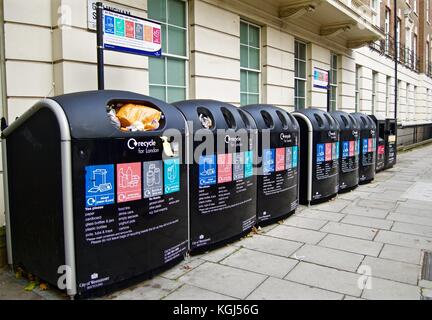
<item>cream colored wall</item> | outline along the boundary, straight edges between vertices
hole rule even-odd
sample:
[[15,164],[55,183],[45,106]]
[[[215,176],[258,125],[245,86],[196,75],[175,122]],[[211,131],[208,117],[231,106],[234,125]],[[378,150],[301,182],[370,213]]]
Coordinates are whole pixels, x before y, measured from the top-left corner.
[[189,96],[199,99],[216,99],[239,105],[240,103],[240,17],[237,15],[202,1],[189,1],[189,8],[190,36],[190,48],[191,52],[190,61],[190,92]]

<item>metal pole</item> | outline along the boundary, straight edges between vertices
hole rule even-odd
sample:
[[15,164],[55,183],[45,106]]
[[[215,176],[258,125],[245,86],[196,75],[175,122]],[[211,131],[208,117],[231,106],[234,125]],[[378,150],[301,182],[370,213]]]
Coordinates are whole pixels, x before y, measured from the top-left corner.
[[104,90],[105,86],[104,81],[104,56],[103,33],[104,35],[103,26],[103,12],[104,10],[102,2],[96,2],[96,9],[97,31],[97,59],[98,81],[98,90]]
[[394,58],[394,65],[395,89],[394,94],[395,92],[394,101],[394,117],[396,122],[395,135],[397,131],[397,120],[398,112],[397,114],[398,93],[398,64],[399,52],[398,40],[399,36],[397,28],[397,0],[394,0],[394,33],[395,37],[394,46],[395,53]]

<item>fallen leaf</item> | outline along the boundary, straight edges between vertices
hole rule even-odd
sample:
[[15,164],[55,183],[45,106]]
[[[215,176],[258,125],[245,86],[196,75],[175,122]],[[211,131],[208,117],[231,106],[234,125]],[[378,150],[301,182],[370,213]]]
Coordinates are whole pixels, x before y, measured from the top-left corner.
[[30,281],[30,283],[23,289],[26,291],[32,291],[34,290],[36,286],[36,282],[34,281]]
[[44,291],[48,290],[48,285],[45,283],[40,283],[39,288],[40,290]]

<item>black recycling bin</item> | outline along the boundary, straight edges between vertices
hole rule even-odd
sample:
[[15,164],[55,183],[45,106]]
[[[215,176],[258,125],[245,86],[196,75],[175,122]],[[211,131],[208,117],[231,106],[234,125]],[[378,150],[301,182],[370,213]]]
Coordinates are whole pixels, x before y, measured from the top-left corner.
[[188,100],[172,104],[181,111],[188,122],[191,137],[188,149],[189,183],[190,249],[192,253],[197,253],[241,237],[252,229],[256,222],[256,177],[253,171],[254,153],[256,149],[256,130],[254,121],[247,113],[230,104],[213,100]]
[[[187,166],[184,162],[185,154],[186,124],[181,113],[172,106],[153,98],[129,92],[115,91],[94,91],[65,95],[43,100],[39,102],[3,132],[3,147],[6,181],[6,210],[8,222],[10,254],[9,263],[21,268],[54,286],[58,285],[58,278],[64,273],[69,281],[59,281],[59,289],[66,289],[69,296],[86,297],[99,295],[151,275],[183,258],[187,251],[188,229],[187,202]],[[144,132],[122,131],[114,125],[107,112],[107,106],[123,106],[131,103],[143,105],[163,113],[157,130]],[[169,128],[176,128],[175,132],[167,133]]]
[[257,152],[258,160],[256,165],[257,183],[257,221],[258,225],[264,225],[285,217],[295,212],[298,205],[298,178],[299,126],[295,118],[283,109],[270,105],[260,104],[244,106],[241,109],[249,113],[255,121],[258,131],[258,145]]
[[350,114],[355,118],[356,118],[360,126],[360,151],[359,174],[359,184],[365,184],[370,182],[374,179],[375,175],[376,159],[376,126],[374,122],[368,115],[359,112]]
[[388,118],[387,120],[386,118],[386,127],[385,142],[386,146],[385,151],[385,169],[387,169],[391,168],[396,164],[397,158],[397,123],[396,119],[392,118]]
[[292,113],[299,123],[300,129],[300,180],[299,197],[300,203],[307,204],[314,204],[325,201],[333,197],[338,193],[339,157],[339,124],[332,118],[330,114],[319,109],[309,108]]
[[347,192],[354,189],[358,186],[359,178],[359,143],[360,127],[356,119],[351,115],[342,111],[335,111],[330,114],[338,122],[340,129],[339,154],[339,193]]
[[376,149],[376,172],[378,172],[384,170],[385,166],[385,157],[386,141],[385,143],[386,137],[386,120],[382,118],[378,117],[374,115],[370,115],[370,117],[374,122],[376,126],[376,144],[377,148]]

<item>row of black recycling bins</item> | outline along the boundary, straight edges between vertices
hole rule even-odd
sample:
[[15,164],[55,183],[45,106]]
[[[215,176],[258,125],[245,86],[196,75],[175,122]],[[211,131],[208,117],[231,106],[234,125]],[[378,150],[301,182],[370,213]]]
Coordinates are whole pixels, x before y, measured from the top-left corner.
[[[168,104],[153,98],[128,92],[114,91],[98,91],[65,95],[41,101],[2,132],[8,255],[9,263],[67,291],[70,296],[84,297],[99,295],[170,267],[182,259],[190,250],[199,252],[246,234],[255,226],[270,223],[294,212],[299,203],[313,203],[322,201],[374,178],[376,146],[384,142],[396,142],[390,129],[385,129],[383,135],[376,134],[376,126],[370,117],[359,113],[351,114],[336,112],[331,115],[317,109],[306,109],[292,114],[271,105],[256,105],[237,108],[229,104],[208,100],[194,100]],[[107,106],[125,103],[144,104],[159,110],[164,115],[158,130],[146,132],[124,132],[115,127],[107,115]],[[394,144],[388,152],[386,167],[392,166],[395,160]]]

